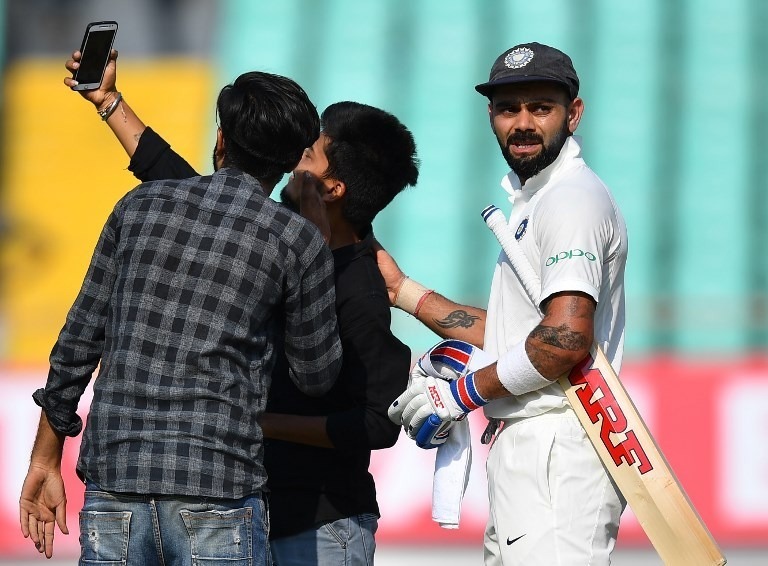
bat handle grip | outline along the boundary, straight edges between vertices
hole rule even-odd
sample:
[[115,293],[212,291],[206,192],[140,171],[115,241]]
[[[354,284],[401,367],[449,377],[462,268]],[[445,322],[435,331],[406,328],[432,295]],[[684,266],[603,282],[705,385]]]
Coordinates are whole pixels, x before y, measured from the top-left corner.
[[415,440],[418,447],[425,449],[435,448],[446,441],[450,428],[453,423],[451,421],[443,422],[436,414],[431,414],[418,432]]
[[541,283],[539,277],[533,269],[514,235],[509,228],[507,221],[502,212],[495,205],[488,205],[482,212],[482,217],[497,239],[508,258],[514,272],[522,284],[526,292],[534,303],[537,304],[541,294]]

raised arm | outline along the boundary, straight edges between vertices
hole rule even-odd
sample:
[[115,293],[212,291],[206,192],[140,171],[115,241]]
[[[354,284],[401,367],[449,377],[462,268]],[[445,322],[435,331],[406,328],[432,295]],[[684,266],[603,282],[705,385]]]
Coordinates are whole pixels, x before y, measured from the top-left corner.
[[[140,181],[147,181],[172,178],[180,179],[199,175],[183,158],[170,148],[170,145],[150,128],[146,126],[134,111],[116,85],[117,61],[118,54],[117,50],[112,50],[100,87],[92,90],[78,91],[83,98],[94,105],[99,117],[105,121],[131,160],[129,169]],[[76,50],[65,64],[65,68],[72,73],[78,68],[81,54]],[[70,77],[64,77],[64,85],[71,87],[78,83]]]
[[412,315],[440,337],[458,339],[482,348],[483,344],[486,315],[485,310],[457,303],[432,290],[425,287],[406,276],[394,259],[377,241],[374,247],[379,268],[386,282],[391,304]]
[[[119,53],[113,48],[99,89],[78,91],[84,99],[92,103],[102,119],[106,118],[106,122],[130,158],[136,150],[140,138],[146,127],[119,92],[116,87],[116,62]],[[81,55],[80,51],[75,51],[70,59],[66,61],[65,68],[72,73],[79,68]],[[68,88],[74,86],[78,83],[70,77],[65,77],[64,83]]]

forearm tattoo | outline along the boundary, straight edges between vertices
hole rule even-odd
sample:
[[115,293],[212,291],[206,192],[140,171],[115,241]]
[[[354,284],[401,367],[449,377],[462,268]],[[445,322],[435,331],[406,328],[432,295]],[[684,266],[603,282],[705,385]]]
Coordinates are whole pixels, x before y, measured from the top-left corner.
[[573,351],[577,351],[589,346],[585,336],[583,334],[569,330],[565,324],[558,327],[543,326],[539,325],[530,333],[529,337],[544,343],[564,350]]
[[434,323],[441,328],[445,329],[458,328],[471,328],[480,317],[470,314],[466,311],[462,310],[455,310],[442,319],[433,319]]
[[134,141],[138,144],[139,141],[143,133],[143,131],[140,132],[134,135]]
[[[544,375],[555,374],[562,370],[560,356],[554,351],[541,347],[542,343],[565,351],[576,351],[589,346],[584,335],[570,330],[564,325],[556,327],[538,325],[529,335],[526,341],[528,355],[531,362],[536,369]],[[537,345],[534,340],[540,342]]]

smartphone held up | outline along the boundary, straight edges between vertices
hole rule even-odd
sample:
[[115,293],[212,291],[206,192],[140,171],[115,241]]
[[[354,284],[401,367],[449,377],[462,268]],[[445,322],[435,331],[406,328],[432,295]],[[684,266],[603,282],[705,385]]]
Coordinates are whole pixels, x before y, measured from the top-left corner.
[[72,87],[73,90],[91,90],[99,87],[109,60],[109,56],[113,46],[118,26],[116,21],[102,21],[100,22],[92,22],[87,25],[80,50],[81,56],[79,67],[74,73],[73,79],[79,83]]

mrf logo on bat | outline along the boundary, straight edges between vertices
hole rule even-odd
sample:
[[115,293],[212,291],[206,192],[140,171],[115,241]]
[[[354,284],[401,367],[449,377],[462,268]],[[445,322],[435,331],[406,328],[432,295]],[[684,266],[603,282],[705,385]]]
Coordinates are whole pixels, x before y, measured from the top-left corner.
[[[569,375],[568,379],[574,387],[578,387],[576,394],[578,398],[593,424],[600,422],[600,438],[613,460],[616,466],[637,464],[637,468],[641,475],[653,470],[653,466],[633,430],[628,430],[628,424],[627,419],[601,372],[597,368],[592,368],[593,360],[590,355],[585,360],[574,368]],[[625,434],[625,439],[615,444],[610,434],[620,435]]]

